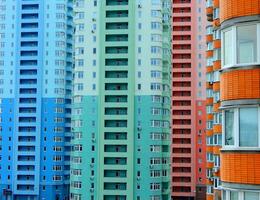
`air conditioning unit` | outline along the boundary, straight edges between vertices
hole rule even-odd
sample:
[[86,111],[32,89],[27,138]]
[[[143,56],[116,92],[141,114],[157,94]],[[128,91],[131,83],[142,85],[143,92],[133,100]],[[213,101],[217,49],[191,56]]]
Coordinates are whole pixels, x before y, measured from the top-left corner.
[[92,142],[95,142],[97,140],[94,138],[92,138]]
[[143,129],[139,126],[138,128],[137,126],[137,130],[140,131]]
[[92,18],[92,21],[96,21],[96,19],[94,18]]
[[138,8],[142,8],[142,5],[140,4],[138,4]]
[[140,180],[140,176],[137,176],[137,180],[139,181]]
[[94,180],[94,176],[92,176],[91,175],[90,180]]
[[153,169],[154,166],[152,165],[150,165],[150,169]]
[[93,168],[94,166],[93,162],[92,164],[91,162],[90,167]]
[[90,188],[90,192],[93,193],[94,192],[94,188]]
[[90,32],[95,33],[95,31],[93,30]]

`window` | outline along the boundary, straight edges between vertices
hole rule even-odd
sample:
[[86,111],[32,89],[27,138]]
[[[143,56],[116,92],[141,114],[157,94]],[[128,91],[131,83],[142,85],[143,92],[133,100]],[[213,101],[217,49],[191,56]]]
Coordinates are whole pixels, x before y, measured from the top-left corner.
[[223,37],[222,44],[223,47],[222,52],[223,62],[222,64],[223,68],[231,67],[234,66],[247,64],[245,65],[259,64],[260,62],[260,57],[258,56],[260,47],[259,41],[260,29],[259,30],[260,24],[247,24],[245,25],[236,25],[229,28],[223,30],[222,33],[222,39]]
[[260,121],[259,119],[260,107],[242,107],[233,109],[225,110],[224,113],[224,137],[225,139],[224,144],[227,148],[227,146],[240,147],[258,147],[260,146],[259,137],[260,131],[259,127]]
[[243,26],[237,27],[237,57],[238,63],[253,63],[257,62],[257,26],[255,25],[249,25],[247,26]]
[[232,64],[232,53],[233,55],[232,48],[233,50],[232,45],[232,30],[228,30],[223,33],[224,43],[223,48],[224,46],[223,52],[224,50],[224,65],[228,65]]
[[225,145],[234,145],[234,111],[232,110],[229,110],[225,111]]
[[238,200],[238,192],[234,191],[231,191],[230,194],[230,200]]
[[257,147],[258,145],[258,109],[256,108],[240,108],[239,115],[239,134],[240,132],[239,139],[239,146],[250,147]]
[[255,192],[245,192],[244,195],[244,200],[249,200],[256,199],[257,200],[259,198],[259,194]]
[[241,191],[243,190],[238,191],[222,190],[222,200],[259,200],[259,192],[253,191],[247,190],[249,191]]

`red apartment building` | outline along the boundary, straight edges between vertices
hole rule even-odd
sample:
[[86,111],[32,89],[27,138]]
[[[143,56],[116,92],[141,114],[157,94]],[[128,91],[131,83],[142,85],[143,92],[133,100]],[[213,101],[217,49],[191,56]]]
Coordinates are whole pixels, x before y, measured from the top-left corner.
[[206,108],[205,68],[206,64],[205,59],[205,51],[206,47],[205,36],[206,25],[205,8],[205,1],[199,0],[195,1],[191,0],[172,0],[172,7],[173,11],[172,46],[173,58],[172,79],[172,152],[171,158],[172,160],[172,199],[177,200],[206,200],[206,194],[206,144],[205,130],[206,126]]

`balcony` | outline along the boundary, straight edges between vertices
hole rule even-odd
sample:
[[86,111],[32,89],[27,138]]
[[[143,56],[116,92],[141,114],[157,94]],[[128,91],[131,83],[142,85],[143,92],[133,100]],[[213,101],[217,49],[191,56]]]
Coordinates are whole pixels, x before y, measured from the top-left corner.
[[35,104],[36,102],[36,98],[20,98],[19,101],[19,103],[24,104]]
[[106,0],[106,5],[109,6],[115,6],[128,5],[128,0]]
[[128,84],[126,83],[106,83],[105,86],[105,90],[114,90],[121,91],[128,90]]
[[110,95],[106,95],[105,98],[105,102],[110,103],[126,103],[127,101],[127,97],[126,95],[122,95],[118,96],[120,95],[114,96]]
[[126,71],[106,71],[105,74],[105,78],[127,78],[128,76],[128,72]]
[[128,17],[128,10],[118,10],[116,11],[106,11],[106,17],[109,18],[121,18]]
[[104,150],[105,152],[116,153],[114,152],[119,153],[123,153],[127,152],[127,145],[105,145]]
[[127,115],[127,108],[105,108],[105,115]]
[[127,158],[118,158],[114,157],[116,158],[112,157],[111,158],[109,157],[105,157],[104,160],[104,164],[107,165],[126,165],[127,163]]
[[128,28],[128,23],[126,22],[122,22],[118,23],[116,22],[112,22],[110,23],[106,23],[106,30],[127,30]]
[[127,120],[105,120],[105,127],[112,128],[126,128],[127,126]]
[[128,35],[126,34],[118,34],[114,35],[106,35],[106,41],[109,42],[121,42],[119,41],[123,42],[128,41]]
[[31,89],[27,88],[21,88],[20,90],[20,94],[36,94],[37,93],[37,89],[35,88],[29,88]]
[[39,5],[37,4],[24,4],[26,5],[22,5],[22,10],[38,10],[39,9]]
[[128,52],[128,47],[106,47],[106,54],[127,54]]
[[105,134],[104,139],[107,140],[126,140],[127,138],[127,133],[125,132],[105,132]]
[[37,79],[20,79],[20,84],[23,85],[32,85],[37,84]]
[[104,177],[115,178],[126,178],[127,176],[126,170],[104,170]]
[[104,190],[126,190],[127,189],[126,184],[127,183],[104,183]]
[[105,61],[105,65],[108,66],[128,66],[128,59],[124,58],[126,59],[106,59]]

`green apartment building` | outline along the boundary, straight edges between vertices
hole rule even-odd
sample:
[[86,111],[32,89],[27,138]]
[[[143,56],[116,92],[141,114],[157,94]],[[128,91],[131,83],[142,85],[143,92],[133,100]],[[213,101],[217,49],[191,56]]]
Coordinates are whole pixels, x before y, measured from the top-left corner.
[[72,143],[73,149],[71,157],[71,175],[70,188],[72,200],[170,200],[170,140],[171,66],[171,0],[75,0],[75,57],[74,80],[74,92],[72,118],[73,134]]

